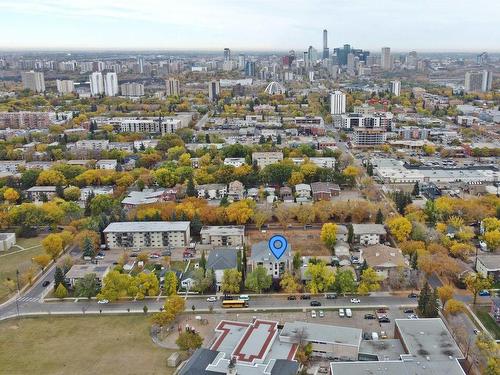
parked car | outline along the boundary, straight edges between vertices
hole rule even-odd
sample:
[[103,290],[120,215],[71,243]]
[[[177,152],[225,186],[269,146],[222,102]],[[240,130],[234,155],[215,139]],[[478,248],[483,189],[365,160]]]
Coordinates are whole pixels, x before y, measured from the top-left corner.
[[310,302],[310,306],[321,306],[321,303],[318,301],[314,300]]
[[301,300],[310,300],[311,298],[311,296],[306,294],[302,294],[300,297]]
[[381,331],[380,336],[381,339],[387,339],[388,337],[385,331]]
[[322,318],[324,317],[324,311],[323,310],[319,310],[319,317]]
[[418,296],[418,294],[414,292],[413,292],[409,294],[408,293],[408,298],[417,298]]
[[352,318],[352,312],[350,308],[347,308],[345,311],[346,317],[351,318]]
[[479,292],[479,296],[489,296],[492,294],[487,290],[482,290]]
[[362,334],[364,340],[371,340],[372,338],[371,333],[367,332],[364,332],[363,335]]
[[359,304],[360,302],[360,300],[356,298],[351,298],[350,302],[352,303]]
[[172,254],[173,253],[169,250],[165,250],[167,251],[164,251],[160,254],[163,256],[171,256]]
[[376,313],[383,314],[387,313],[387,310],[384,308],[380,308],[376,310]]
[[376,319],[376,316],[374,314],[368,313],[370,314],[365,314],[364,317],[364,319],[372,320]]
[[327,294],[326,295],[326,299],[335,299],[337,298],[337,294],[335,293],[329,293]]
[[51,281],[47,280],[42,283],[42,287],[46,287],[51,283],[49,282]]
[[379,317],[378,321],[380,322],[378,323],[390,323],[390,319],[386,316],[381,316],[383,317]]
[[287,297],[287,300],[296,300],[296,296],[292,295],[291,295]]
[[473,331],[475,335],[479,335],[480,331],[477,329],[473,329]]
[[339,311],[339,317],[345,317],[345,312],[343,308],[340,308]]
[[239,300],[245,301],[249,301],[249,299],[250,299],[248,295],[240,295],[239,298]]
[[406,314],[414,314],[414,310],[412,309],[405,309],[403,312]]
[[314,310],[311,311],[311,316],[312,318],[316,318],[317,314],[316,316],[316,311]]
[[101,299],[103,300],[98,300],[98,302],[96,303],[101,304],[105,304],[109,303],[109,300],[105,299]]
[[217,301],[217,297],[213,296],[211,296],[207,298],[207,302],[215,302]]
[[413,320],[418,319],[418,316],[415,314],[410,314],[409,316],[408,314],[408,319],[412,319]]

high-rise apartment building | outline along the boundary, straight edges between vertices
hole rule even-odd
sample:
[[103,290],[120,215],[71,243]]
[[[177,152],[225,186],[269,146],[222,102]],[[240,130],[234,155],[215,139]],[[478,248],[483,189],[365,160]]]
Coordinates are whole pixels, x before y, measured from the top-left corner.
[[401,82],[397,80],[393,81],[391,81],[391,93],[395,96],[400,96],[401,90]]
[[68,94],[74,92],[75,88],[74,87],[74,81],[70,80],[56,80],[57,91],[62,94]]
[[239,54],[238,59],[238,70],[243,71],[245,69],[246,59],[244,54]]
[[329,57],[328,39],[328,33],[326,29],[324,29],[323,32],[323,59],[328,59]]
[[144,85],[139,83],[125,83],[120,85],[121,93],[122,97],[123,96],[135,97],[144,96]]
[[335,91],[335,92],[331,94],[331,114],[334,115],[340,115],[345,113],[346,111],[346,96],[343,92],[339,91]]
[[220,85],[219,81],[215,80],[213,80],[209,82],[208,92],[210,101],[217,101],[220,93]]
[[256,72],[256,63],[252,61],[247,61],[245,65],[245,76],[252,77],[254,77]]
[[110,72],[105,75],[104,85],[105,93],[106,96],[114,96],[118,95],[119,91],[119,89],[117,75],[115,72]]
[[180,83],[178,79],[173,78],[169,78],[166,82],[166,95],[169,96],[176,96],[180,95]]
[[491,71],[483,70],[484,71],[472,72],[466,72],[465,77],[465,92],[483,92],[490,91],[492,86],[492,80],[493,76]]
[[224,62],[227,62],[231,60],[231,52],[229,48],[224,48]]
[[90,91],[92,96],[96,96],[100,95],[104,93],[104,86],[103,77],[101,72],[94,72],[89,76],[90,82]]
[[392,68],[392,64],[390,48],[388,47],[383,47],[381,51],[381,68],[384,70],[391,70]]
[[21,72],[21,76],[24,89],[27,89],[35,92],[40,93],[45,91],[45,86],[44,73],[42,72],[30,71],[28,72]]

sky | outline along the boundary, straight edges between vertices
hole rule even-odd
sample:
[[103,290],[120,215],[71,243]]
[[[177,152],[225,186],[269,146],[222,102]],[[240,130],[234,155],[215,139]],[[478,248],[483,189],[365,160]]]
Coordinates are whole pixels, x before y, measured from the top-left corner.
[[51,49],[62,50],[105,49],[212,50],[220,50],[225,47],[238,51],[248,50],[267,51],[306,50],[309,45],[322,49],[322,29],[328,29],[330,49],[348,43],[356,47],[376,51],[387,45],[395,51],[500,51],[500,0],[221,0],[0,0],[0,49]]

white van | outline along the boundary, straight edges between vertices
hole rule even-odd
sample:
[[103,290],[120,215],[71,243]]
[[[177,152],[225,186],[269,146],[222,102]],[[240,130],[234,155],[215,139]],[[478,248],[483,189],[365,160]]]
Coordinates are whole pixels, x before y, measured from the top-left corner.
[[345,313],[343,308],[340,308],[339,311],[339,317],[341,317],[341,318],[345,316]]
[[379,340],[379,337],[377,332],[372,332],[372,340]]
[[249,296],[247,295],[240,295],[239,298],[239,300],[245,301],[249,301]]
[[352,312],[350,308],[347,308],[345,311],[346,316],[349,318],[353,317],[352,316]]

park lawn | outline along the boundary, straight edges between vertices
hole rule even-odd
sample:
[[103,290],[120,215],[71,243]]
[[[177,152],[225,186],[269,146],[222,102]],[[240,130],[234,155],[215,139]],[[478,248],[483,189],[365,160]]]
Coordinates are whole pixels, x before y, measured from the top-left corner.
[[476,314],[486,328],[496,340],[500,340],[500,327],[493,319],[488,313],[489,309],[488,307],[478,307],[475,311]]
[[15,253],[21,249],[14,247],[5,253],[0,253],[0,302],[9,295],[9,291],[3,284],[4,280],[8,278],[15,280],[16,278],[16,270],[18,269],[20,273],[20,277],[19,281],[22,288],[23,284],[22,275],[31,265],[37,266],[32,263],[32,258],[44,252],[43,248],[41,246],[35,248]]
[[150,324],[149,318],[142,315],[131,315],[127,316],[44,317],[21,319],[19,328],[16,327],[17,321],[11,320],[0,323],[0,374],[45,374],[57,375],[70,374],[74,375],[85,374],[148,374],[152,375],[157,374],[168,375],[173,373],[173,369],[166,367],[166,360],[173,351],[156,346],[152,341],[149,334]]
[[[29,248],[40,245],[41,247],[41,242],[44,237],[45,236],[36,236],[38,237],[23,238],[17,237],[16,240],[16,245],[17,245],[24,248]],[[15,246],[10,250],[15,250],[16,248]],[[18,248],[17,248],[18,251],[20,249]]]

